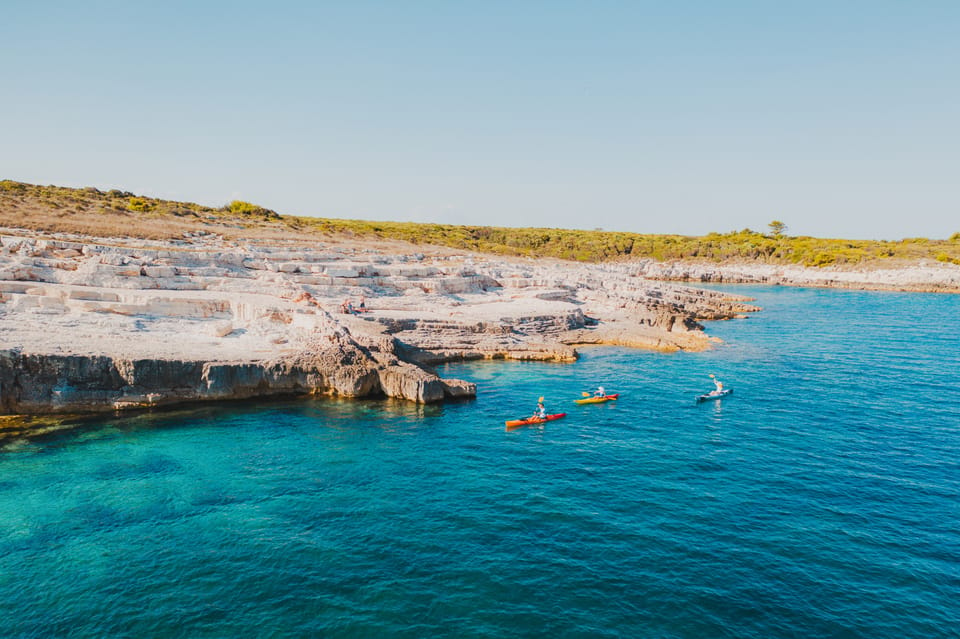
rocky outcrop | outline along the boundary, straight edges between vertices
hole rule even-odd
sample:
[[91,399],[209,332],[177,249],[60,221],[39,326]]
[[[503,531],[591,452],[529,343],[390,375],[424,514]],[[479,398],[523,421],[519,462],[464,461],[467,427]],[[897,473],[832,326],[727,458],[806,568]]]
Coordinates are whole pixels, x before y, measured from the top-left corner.
[[574,361],[577,356],[576,351],[563,344],[562,337],[565,333],[585,326],[586,320],[580,309],[567,313],[506,317],[493,321],[460,322],[450,319],[380,318],[380,322],[386,332],[396,337],[404,357],[422,364],[435,364],[451,361],[479,359],[503,359],[549,361]]
[[[439,378],[430,366],[450,360],[490,358],[554,361],[575,360],[577,344],[618,344],[663,350],[710,348],[701,320],[734,318],[752,310],[745,299],[639,278],[634,265],[582,265],[549,260],[511,260],[437,249],[329,242],[324,244],[275,241],[228,242],[211,234],[194,233],[172,242],[38,235],[12,229],[0,234],[0,412],[11,413],[110,410],[188,402],[296,394],[396,397],[426,403],[475,395],[473,383]],[[364,309],[362,313],[341,313],[345,298]]]

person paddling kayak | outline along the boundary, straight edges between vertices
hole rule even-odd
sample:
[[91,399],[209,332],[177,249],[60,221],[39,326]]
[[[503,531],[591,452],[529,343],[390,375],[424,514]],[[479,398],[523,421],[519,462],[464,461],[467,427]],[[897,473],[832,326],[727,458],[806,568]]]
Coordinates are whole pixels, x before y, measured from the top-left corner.
[[715,390],[710,392],[711,395],[720,394],[724,388],[723,383],[718,380],[713,374],[708,375],[712,380],[715,385]]
[[711,400],[717,400],[728,396],[733,393],[733,389],[727,387],[712,374],[709,375],[715,386],[715,389],[711,391],[695,397],[695,399],[698,403]]
[[546,419],[547,415],[544,403],[544,398],[541,396],[538,400],[537,408],[534,413],[531,417],[533,419]]
[[601,384],[594,392],[594,396],[597,397],[603,397],[606,395],[604,387]]

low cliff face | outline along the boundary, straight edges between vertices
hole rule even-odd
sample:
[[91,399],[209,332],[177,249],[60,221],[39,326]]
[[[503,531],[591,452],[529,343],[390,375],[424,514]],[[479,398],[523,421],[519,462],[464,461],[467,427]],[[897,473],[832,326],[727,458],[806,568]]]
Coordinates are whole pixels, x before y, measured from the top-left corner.
[[111,410],[159,406],[192,401],[239,399],[285,395],[335,395],[349,397],[381,395],[425,403],[475,395],[475,385],[458,380],[444,380],[418,366],[397,360],[381,362],[353,346],[312,353],[287,361],[241,362],[210,362],[191,360],[145,359],[136,360],[86,355],[28,354],[15,351],[0,351],[0,412],[11,414],[33,414]]

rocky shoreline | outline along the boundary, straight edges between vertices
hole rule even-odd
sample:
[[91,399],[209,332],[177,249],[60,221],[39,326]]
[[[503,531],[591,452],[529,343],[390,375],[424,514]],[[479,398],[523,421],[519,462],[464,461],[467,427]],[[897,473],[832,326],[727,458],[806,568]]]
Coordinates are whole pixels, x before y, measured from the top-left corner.
[[699,283],[755,284],[872,290],[915,292],[960,293],[960,265],[947,262],[924,261],[883,266],[848,266],[808,267],[777,264],[764,264],[755,262],[722,264],[690,262],[657,262],[653,260],[643,260],[636,263],[636,275],[657,280]]
[[[631,265],[584,265],[548,260],[515,260],[400,244],[339,240],[303,242],[283,240],[237,241],[202,232],[185,234],[183,240],[156,241],[45,234],[17,229],[0,229],[0,414],[41,414],[123,410],[189,402],[284,395],[385,396],[426,403],[473,396],[477,389],[469,382],[441,379],[431,366],[451,360],[489,358],[570,361],[580,344],[615,344],[668,351],[709,349],[711,342],[700,321],[740,317],[756,309],[743,298],[640,278]],[[346,299],[366,305],[362,313],[339,312]]]

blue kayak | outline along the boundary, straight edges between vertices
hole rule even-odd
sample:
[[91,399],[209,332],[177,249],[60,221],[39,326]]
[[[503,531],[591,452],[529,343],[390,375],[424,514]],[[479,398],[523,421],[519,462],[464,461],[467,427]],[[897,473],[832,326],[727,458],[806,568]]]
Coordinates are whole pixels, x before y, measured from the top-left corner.
[[701,402],[710,400],[719,399],[727,396],[733,393],[733,388],[729,388],[721,391],[712,391],[712,392],[696,396],[696,402]]

